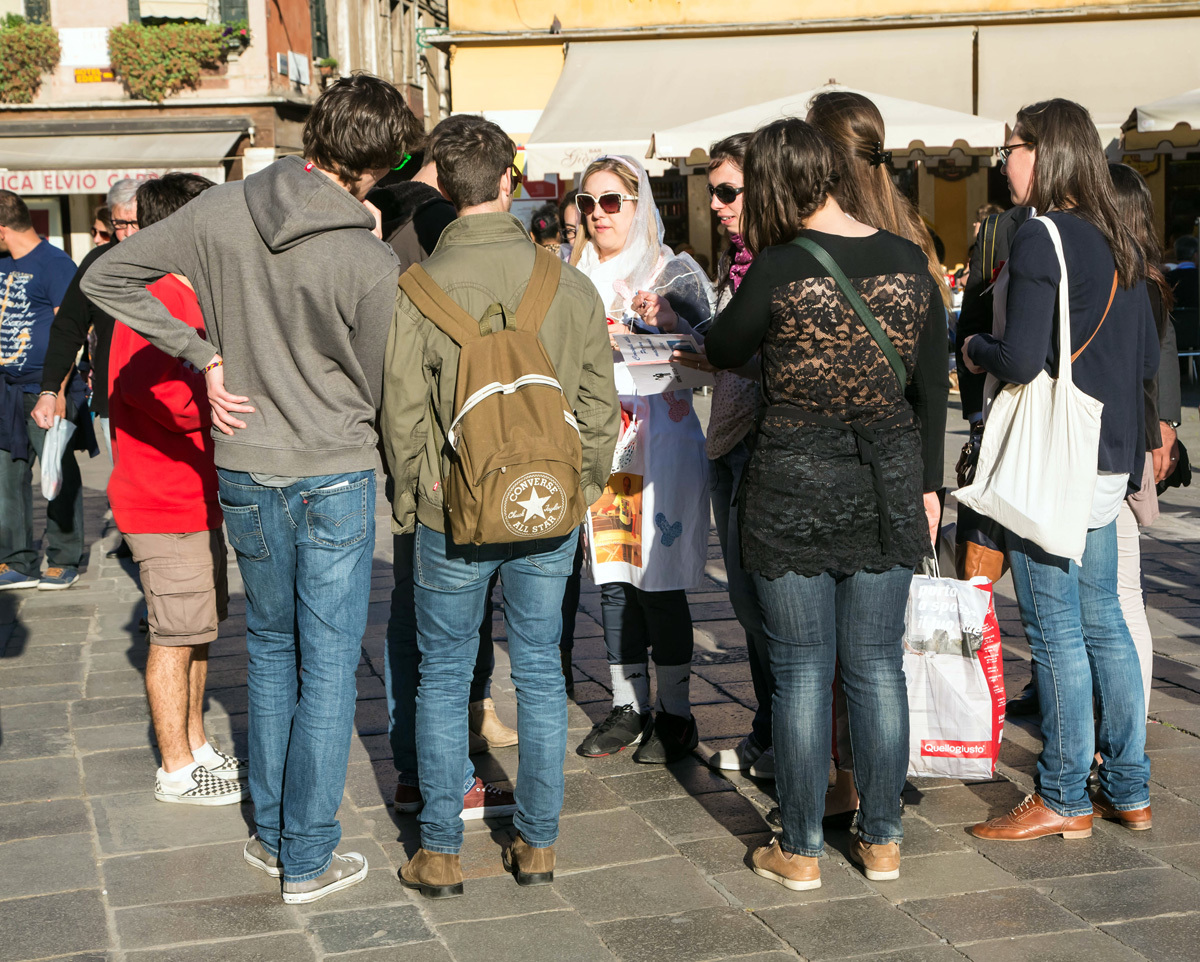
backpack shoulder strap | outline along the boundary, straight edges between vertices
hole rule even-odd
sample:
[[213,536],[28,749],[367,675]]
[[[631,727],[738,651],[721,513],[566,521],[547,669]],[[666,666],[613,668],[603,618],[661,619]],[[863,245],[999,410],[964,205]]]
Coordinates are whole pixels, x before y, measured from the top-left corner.
[[790,242],[808,252],[828,271],[871,335],[890,364],[903,390],[908,382],[907,373],[902,359],[880,324],[831,255],[820,245],[806,237],[798,236]]
[[418,262],[410,266],[399,278],[399,286],[412,301],[421,314],[461,347],[470,341],[480,338],[479,322],[473,318],[461,307],[438,285]]
[[533,271],[514,318],[514,327],[519,330],[528,331],[537,335],[557,292],[561,276],[562,260],[539,245],[535,245],[535,257]]

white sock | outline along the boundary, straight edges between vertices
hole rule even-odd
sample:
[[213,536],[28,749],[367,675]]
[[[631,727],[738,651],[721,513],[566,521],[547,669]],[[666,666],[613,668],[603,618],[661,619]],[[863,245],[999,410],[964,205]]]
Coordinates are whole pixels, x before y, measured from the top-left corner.
[[687,719],[691,716],[690,703],[690,686],[691,664],[674,666],[655,665],[657,689],[657,707],[664,712]]
[[192,773],[198,766],[198,762],[194,762],[174,772],[167,773],[161,766],[157,773],[160,780],[169,784],[179,786],[186,785],[190,785],[192,778]]
[[193,759],[198,763],[207,768],[215,767],[220,765],[222,760],[208,741],[198,748],[192,749]]
[[644,663],[639,665],[610,665],[610,673],[613,689],[613,706],[632,705],[639,714],[645,714],[649,709],[649,688],[648,665]]

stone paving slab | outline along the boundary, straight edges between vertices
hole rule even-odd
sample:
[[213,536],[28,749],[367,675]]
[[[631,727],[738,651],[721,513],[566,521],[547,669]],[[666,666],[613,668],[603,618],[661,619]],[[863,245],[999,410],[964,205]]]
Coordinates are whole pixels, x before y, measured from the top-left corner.
[[[387,807],[395,787],[382,686],[384,631],[389,609],[391,538],[378,538],[369,621],[358,673],[359,707],[341,817],[345,848],[364,852],[371,868],[363,884],[307,906],[284,906],[276,882],[244,865],[239,851],[254,823],[251,804],[208,809],[158,804],[150,793],[157,756],[142,687],[147,645],[138,628],[142,599],[133,569],[103,555],[116,536],[105,518],[103,463],[84,464],[89,562],[81,583],[65,593],[0,592],[0,962],[50,959],[83,962],[286,962],[309,960],[436,962],[583,960],[638,962],[853,960],[880,962],[1112,962],[1197,959],[1200,925],[1200,491],[1173,489],[1160,520],[1143,538],[1143,565],[1156,654],[1149,734],[1155,828],[1138,834],[1104,822],[1089,840],[1047,839],[1024,845],[981,842],[966,834],[967,825],[1007,810],[1029,790],[1041,739],[1036,717],[1009,723],[997,776],[991,781],[919,780],[907,786],[902,874],[897,882],[870,883],[847,859],[849,833],[830,830],[821,889],[795,893],[750,872],[748,854],[771,837],[764,815],[774,803],[774,784],[707,769],[704,753],[737,744],[755,708],[744,637],[724,596],[724,569],[713,536],[705,581],[691,597],[697,638],[693,692],[703,744],[696,757],[662,768],[636,765],[627,753],[595,761],[574,755],[574,746],[608,710],[610,694],[596,587],[585,583],[577,627],[564,812],[554,885],[522,889],[502,869],[499,852],[513,831],[507,820],[468,823],[463,852],[467,897],[430,903],[400,887],[394,873],[417,847],[417,821]],[[211,649],[206,719],[210,736],[223,747],[245,751],[245,602],[236,566],[231,566],[231,615]],[[996,588],[1008,689],[1014,694],[1028,678],[1028,654],[1007,579]],[[501,718],[516,722],[501,607],[493,624],[498,645],[494,692]],[[481,775],[504,784],[516,777],[518,748],[475,757]],[[1200,451],[1200,425],[1192,408],[1180,435]],[[386,532],[386,507],[380,504],[376,523]],[[956,422],[946,450],[956,454]]]

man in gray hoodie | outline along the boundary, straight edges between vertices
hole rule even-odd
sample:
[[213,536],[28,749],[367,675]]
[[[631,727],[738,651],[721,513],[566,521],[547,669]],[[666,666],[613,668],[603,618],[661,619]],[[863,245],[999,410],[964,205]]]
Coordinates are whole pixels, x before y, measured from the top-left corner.
[[[361,854],[334,852],[342,834],[336,814],[343,792],[356,699],[355,674],[367,618],[374,536],[376,417],[381,395],[383,358],[399,274],[395,255],[376,235],[377,214],[362,203],[368,191],[422,135],[397,89],[375,77],[359,75],[336,82],[315,104],[304,128],[304,158],[288,156],[244,181],[214,187],[173,215],[130,238],[98,260],[82,281],[85,294],[159,347],[205,371],[212,414],[221,506],[247,595],[250,785],[257,831],[244,848],[246,863],[282,880],[284,902],[307,903],[362,880],[368,867]],[[169,314],[145,286],[168,272],[185,276],[194,287],[205,319],[208,341]]]

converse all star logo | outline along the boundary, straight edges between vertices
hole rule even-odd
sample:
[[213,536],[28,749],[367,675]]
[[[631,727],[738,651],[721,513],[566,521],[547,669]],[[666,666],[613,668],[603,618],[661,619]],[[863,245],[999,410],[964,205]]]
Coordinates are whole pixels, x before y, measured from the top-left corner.
[[552,476],[538,472],[527,474],[516,480],[506,490],[502,504],[502,518],[506,528],[514,535],[524,538],[534,538],[545,535],[558,527],[565,509],[565,494],[559,482]]

